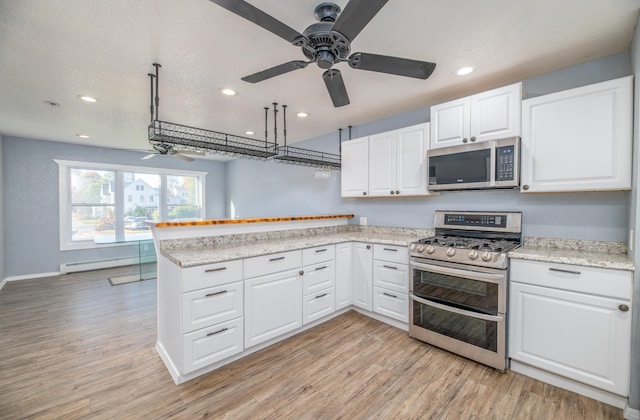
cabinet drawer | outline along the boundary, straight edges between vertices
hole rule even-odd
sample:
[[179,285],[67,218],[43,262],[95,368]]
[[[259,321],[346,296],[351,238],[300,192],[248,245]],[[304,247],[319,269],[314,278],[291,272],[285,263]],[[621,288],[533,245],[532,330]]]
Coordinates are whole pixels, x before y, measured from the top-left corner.
[[373,312],[375,312],[406,323],[408,322],[408,311],[409,307],[408,294],[389,290],[378,287],[374,287],[373,300]]
[[183,332],[189,332],[242,316],[243,314],[243,282],[238,282],[195,291],[182,294],[182,324]]
[[183,335],[183,358],[182,362],[183,366],[182,374],[186,374],[214,363],[241,352],[243,349],[243,317],[232,320]]
[[632,272],[628,271],[591,267],[513,259],[510,262],[510,278],[512,282],[516,282],[597,295],[630,300],[632,293]]
[[408,248],[406,247],[390,245],[374,244],[374,259],[375,259],[404,264],[408,264]]
[[306,324],[310,322],[332,313],[335,311],[335,288],[332,287],[327,289],[304,296],[303,307],[303,324]]
[[335,259],[335,245],[327,245],[318,247],[303,249],[302,251],[303,257],[302,255],[303,265],[305,266]]
[[249,258],[244,260],[244,273],[245,279],[279,272],[302,267],[302,252],[298,250],[299,251],[292,251]]
[[408,268],[408,264],[401,264],[384,261],[374,260],[373,284],[377,286],[407,294],[409,289],[408,285],[409,281]]
[[322,290],[335,285],[335,261],[329,261],[303,267],[303,293],[304,295]]
[[213,264],[182,269],[182,277],[181,292],[187,292],[242,280],[242,261],[236,260]]

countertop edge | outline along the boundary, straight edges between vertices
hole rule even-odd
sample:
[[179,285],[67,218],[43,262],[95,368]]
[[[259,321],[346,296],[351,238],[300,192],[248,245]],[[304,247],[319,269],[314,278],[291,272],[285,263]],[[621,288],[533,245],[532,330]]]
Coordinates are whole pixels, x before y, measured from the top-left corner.
[[635,271],[635,265],[626,254],[611,254],[568,249],[544,248],[534,248],[522,247],[514,250],[508,253],[509,259],[516,259],[574,265],[590,267],[605,268],[628,271]]
[[173,222],[159,222],[154,224],[156,229],[177,227],[202,226],[236,224],[261,223],[283,222],[294,221],[301,221],[345,218],[349,219],[354,217],[354,214],[343,214],[339,215],[327,215],[305,216],[268,217],[235,219],[215,219],[195,221]]

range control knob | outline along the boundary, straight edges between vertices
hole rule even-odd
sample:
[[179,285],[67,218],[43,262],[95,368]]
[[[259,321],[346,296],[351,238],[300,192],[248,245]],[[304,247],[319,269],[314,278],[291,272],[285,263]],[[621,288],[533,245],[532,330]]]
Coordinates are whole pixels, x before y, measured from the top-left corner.
[[452,257],[456,254],[456,250],[453,248],[451,247],[447,249],[446,254],[447,256]]
[[418,246],[417,244],[416,251],[419,253],[423,253],[425,250],[425,246],[423,244],[419,244]]
[[476,260],[479,256],[478,252],[475,250],[471,250],[468,255],[468,257],[472,260]]
[[483,261],[488,262],[492,260],[492,254],[486,251],[482,253],[481,257]]
[[428,245],[426,249],[426,252],[429,254],[433,254],[435,251],[435,247],[432,245]]

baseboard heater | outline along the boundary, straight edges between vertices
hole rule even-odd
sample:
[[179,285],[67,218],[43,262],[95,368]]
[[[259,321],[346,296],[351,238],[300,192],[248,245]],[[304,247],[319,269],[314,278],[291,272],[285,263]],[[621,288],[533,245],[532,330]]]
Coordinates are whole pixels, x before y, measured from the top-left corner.
[[133,265],[137,265],[139,262],[139,257],[126,257],[124,258],[118,258],[95,261],[80,262],[74,263],[66,263],[60,264],[60,274],[67,274],[71,273],[118,267]]

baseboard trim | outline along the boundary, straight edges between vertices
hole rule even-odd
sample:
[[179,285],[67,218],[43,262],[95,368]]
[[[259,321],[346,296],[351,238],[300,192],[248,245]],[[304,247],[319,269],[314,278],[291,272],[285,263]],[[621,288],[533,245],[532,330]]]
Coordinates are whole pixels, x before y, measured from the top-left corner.
[[2,289],[6,283],[7,281],[6,277],[5,280],[4,278],[1,282],[0,280],[0,290],[2,290]]
[[14,281],[26,280],[39,278],[52,277],[61,275],[61,273],[59,272],[49,272],[45,273],[40,273],[24,275],[14,276],[10,276],[4,279],[5,282]]
[[629,420],[640,420],[640,410],[631,408],[627,404],[624,409],[623,415],[624,419]]

